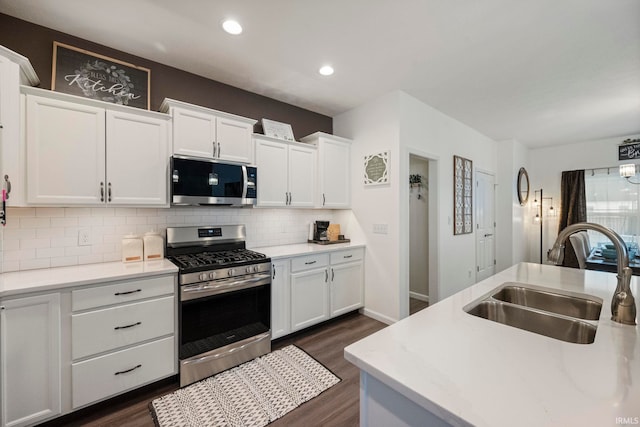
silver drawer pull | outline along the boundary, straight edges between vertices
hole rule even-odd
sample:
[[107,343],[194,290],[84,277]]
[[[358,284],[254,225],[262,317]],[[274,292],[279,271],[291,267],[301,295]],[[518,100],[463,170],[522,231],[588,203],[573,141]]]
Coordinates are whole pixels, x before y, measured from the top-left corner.
[[305,262],[305,265],[309,265],[314,264],[318,261],[313,260],[315,261]]
[[343,257],[343,258],[348,259],[348,258],[352,258],[353,255],[346,255],[344,256]]
[[135,293],[140,292],[141,292],[141,289],[137,289],[137,290],[122,292],[118,292],[113,295],[117,296],[126,295]]
[[133,371],[139,368],[143,365],[139,364],[138,365],[130,369],[122,371],[117,372],[113,375],[118,375],[128,373]]
[[130,328],[136,326],[141,325],[141,322],[136,322],[136,323],[124,326],[119,326],[114,328],[114,330],[118,330]]

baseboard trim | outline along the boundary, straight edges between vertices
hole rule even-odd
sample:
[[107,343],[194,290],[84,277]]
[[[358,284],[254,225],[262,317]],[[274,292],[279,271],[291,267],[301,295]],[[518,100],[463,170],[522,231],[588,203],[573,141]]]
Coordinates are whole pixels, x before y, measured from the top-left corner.
[[428,295],[420,294],[416,292],[412,292],[411,290],[410,294],[410,298],[413,298],[421,301],[428,302],[429,302],[429,297]]
[[366,316],[374,319],[389,325],[394,324],[397,320],[391,318],[387,316],[377,312],[371,310],[366,308],[364,308],[362,312],[362,314],[366,315]]

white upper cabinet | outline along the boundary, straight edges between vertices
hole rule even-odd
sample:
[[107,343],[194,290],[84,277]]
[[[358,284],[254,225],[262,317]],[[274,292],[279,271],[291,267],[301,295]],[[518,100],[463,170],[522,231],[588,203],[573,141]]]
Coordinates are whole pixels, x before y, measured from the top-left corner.
[[12,206],[21,206],[25,203],[24,170],[24,146],[21,142],[21,127],[20,88],[21,84],[34,86],[39,84],[39,80],[28,59],[0,45],[0,181],[7,192],[7,205]]
[[103,205],[168,206],[167,186],[168,174],[170,116],[127,107],[119,107],[104,103],[38,89],[22,88],[26,95],[26,121],[25,125],[26,153],[27,203],[31,205]]
[[169,113],[173,118],[173,154],[193,157],[222,160],[241,163],[253,163],[253,151],[252,132],[256,120],[243,117],[170,99],[165,99],[160,107],[160,111]]
[[351,207],[350,194],[351,178],[350,158],[351,140],[320,132],[301,138],[301,142],[316,144],[318,148],[318,170],[316,200],[316,207],[322,208],[339,209],[346,209]]
[[316,151],[315,147],[293,142],[287,142],[257,134],[254,135],[256,150],[256,161],[258,180],[257,206],[269,207],[286,206],[292,207],[309,208],[314,207],[315,183],[315,175]]

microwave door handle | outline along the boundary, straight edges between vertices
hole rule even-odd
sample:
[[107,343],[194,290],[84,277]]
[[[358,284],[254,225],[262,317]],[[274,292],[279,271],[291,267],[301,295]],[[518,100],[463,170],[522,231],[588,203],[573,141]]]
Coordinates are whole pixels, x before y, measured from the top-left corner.
[[244,200],[247,196],[248,186],[248,175],[247,170],[245,165],[242,165],[243,183],[243,188],[242,197]]

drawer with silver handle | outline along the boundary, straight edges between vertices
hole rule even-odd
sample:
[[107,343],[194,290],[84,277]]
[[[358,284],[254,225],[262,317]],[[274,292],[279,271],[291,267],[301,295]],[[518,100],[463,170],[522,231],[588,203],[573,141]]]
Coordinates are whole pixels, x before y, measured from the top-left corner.
[[74,360],[162,336],[175,333],[174,316],[175,302],[174,295],[152,300],[121,305],[119,306],[72,315],[72,356]]
[[355,248],[353,249],[349,249],[337,251],[331,253],[331,264],[333,265],[341,263],[362,260],[364,255],[364,251],[363,248]]
[[74,409],[102,399],[176,373],[174,337],[168,337],[162,339],[72,364],[72,403]]
[[291,271],[294,272],[308,270],[317,268],[321,268],[327,266],[329,262],[329,257],[327,253],[323,254],[317,254],[304,256],[300,257],[296,257],[291,259]]
[[72,291],[72,310],[76,311],[129,302],[161,295],[165,295],[174,293],[175,275],[168,276],[160,276],[143,279],[125,281],[118,283],[85,288]]

